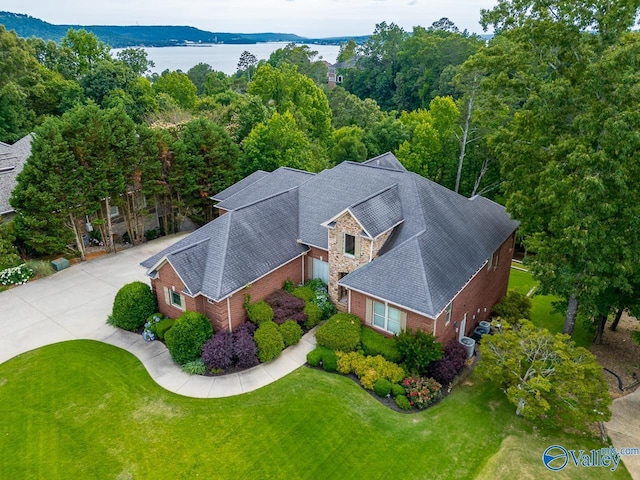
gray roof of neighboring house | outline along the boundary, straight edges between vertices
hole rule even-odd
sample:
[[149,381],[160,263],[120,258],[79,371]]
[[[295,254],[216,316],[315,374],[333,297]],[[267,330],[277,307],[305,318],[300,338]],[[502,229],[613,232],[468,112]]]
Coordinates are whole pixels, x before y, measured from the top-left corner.
[[361,224],[370,238],[375,238],[402,222],[404,218],[397,183],[349,207],[350,212]]
[[211,199],[219,202],[225,200],[235,194],[248,187],[264,177],[269,175],[269,173],[261,170],[257,170],[259,171],[254,172],[241,180],[237,182],[221,192],[217,193],[215,196],[211,197]]
[[17,183],[16,179],[17,175],[21,172],[27,159],[31,153],[31,143],[33,136],[29,134],[14,144],[10,145],[0,142],[0,214],[13,212],[13,209],[9,203],[10,196]]
[[217,206],[231,210],[142,264],[151,269],[165,256],[185,281],[191,294],[201,292],[216,301],[294,258],[306,249],[306,245],[328,249],[328,232],[324,225],[348,208],[373,238],[395,226],[379,253],[379,258],[344,277],[339,283],[432,317],[438,314],[517,227],[502,206],[481,197],[468,199],[418,175],[406,171],[392,154],[386,154],[364,163],[345,162],[315,175],[290,169],[279,169],[230,196]]
[[253,281],[295,258],[309,248],[296,242],[298,229],[297,216],[289,214],[296,209],[298,202],[298,193],[295,189],[274,195],[259,202],[244,206],[222,215],[164,250],[144,261],[142,265],[149,269],[158,268],[164,259],[170,263],[185,283],[187,293],[194,295],[201,293],[214,300],[219,301]]
[[[296,187],[314,176],[313,173],[286,167],[281,167],[276,170],[252,183],[248,188],[244,188],[232,194],[215,206],[227,210],[234,210],[268,197],[272,195],[286,191]],[[218,198],[220,194],[216,194],[214,198]],[[228,188],[223,193],[229,190]]]

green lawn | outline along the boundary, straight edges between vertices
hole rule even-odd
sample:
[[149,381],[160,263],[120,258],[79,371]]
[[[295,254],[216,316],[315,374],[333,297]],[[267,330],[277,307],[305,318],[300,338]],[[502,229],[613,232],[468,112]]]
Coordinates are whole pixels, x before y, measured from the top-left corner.
[[[22,355],[0,365],[0,403],[3,412],[0,427],[0,478],[31,479],[87,478],[104,479],[173,479],[180,478],[301,479],[407,479],[526,478],[544,478],[548,473],[540,460],[545,447],[556,443],[573,449],[589,449],[601,446],[593,440],[556,432],[542,433],[525,420],[516,417],[500,390],[472,379],[437,406],[419,414],[407,415],[390,411],[346,377],[303,368],[258,391],[225,399],[191,399],[167,392],[153,382],[140,362],[126,351],[94,341],[72,341],[45,347]],[[623,466],[613,473],[603,469],[568,467],[553,478],[630,478]]]
[[[564,314],[553,311],[552,303],[559,299],[551,295],[539,295],[534,293],[532,297],[532,322],[539,327],[548,329],[552,333],[561,333],[564,322]],[[509,290],[515,290],[526,295],[537,283],[530,273],[517,270],[512,268],[510,273],[509,286]],[[585,348],[590,346],[592,342],[593,334],[587,330],[583,323],[578,320],[572,337],[576,344]]]

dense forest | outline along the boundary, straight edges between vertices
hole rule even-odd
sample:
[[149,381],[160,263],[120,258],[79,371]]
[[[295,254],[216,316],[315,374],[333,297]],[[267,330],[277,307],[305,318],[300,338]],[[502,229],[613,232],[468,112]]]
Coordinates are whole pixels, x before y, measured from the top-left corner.
[[[543,293],[551,293],[565,300],[565,331],[570,333],[578,315],[591,320],[600,335],[608,316],[623,309],[637,310],[640,287],[640,204],[636,199],[640,181],[640,34],[633,31],[640,7],[639,1],[500,0],[495,8],[482,12],[482,23],[498,32],[490,41],[460,31],[447,19],[407,32],[395,24],[380,23],[365,43],[345,42],[340,49],[338,71],[344,82],[333,88],[327,84],[327,67],[309,47],[291,44],[274,52],[268,60],[259,62],[247,51],[239,58],[237,74],[229,76],[201,63],[189,70],[148,75],[149,62],[143,49],[125,49],[112,59],[109,47],[90,32],[70,29],[59,43],[24,38],[0,28],[0,140],[10,143],[35,130],[33,151],[10,201],[18,213],[11,229],[18,243],[33,254],[57,253],[74,243],[86,218],[90,218],[108,234],[109,207],[118,204],[131,224],[148,208],[142,198],[153,199],[167,211],[165,230],[170,233],[185,217],[201,225],[215,215],[208,197],[258,169],[270,171],[283,165],[317,172],[346,160],[358,162],[391,150],[408,169],[467,196],[481,194],[505,204],[509,212],[521,222],[520,235]],[[144,234],[130,227],[132,241]]]

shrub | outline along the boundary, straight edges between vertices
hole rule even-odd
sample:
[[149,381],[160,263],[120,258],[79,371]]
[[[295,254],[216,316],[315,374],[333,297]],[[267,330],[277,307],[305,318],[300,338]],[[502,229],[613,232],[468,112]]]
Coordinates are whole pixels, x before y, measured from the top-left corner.
[[249,320],[257,325],[259,325],[264,322],[268,322],[273,320],[274,313],[270,305],[269,305],[264,301],[260,301],[255,303],[248,305],[246,309]]
[[427,370],[429,375],[442,385],[446,385],[450,384],[463,367],[467,356],[466,348],[458,342],[454,340],[445,346],[443,358],[430,363]]
[[441,397],[441,385],[433,379],[424,377],[420,378],[410,377],[403,380],[402,384],[406,390],[406,396],[412,406],[415,406],[420,409],[423,409],[433,403]]
[[331,350],[325,347],[319,346],[307,354],[307,363],[312,366],[316,367],[320,366],[321,361],[324,365],[324,358],[330,358],[330,363],[332,358],[335,358],[336,366],[337,368],[337,355]]
[[20,285],[25,283],[32,277],[34,272],[24,263],[17,266],[8,268],[0,271],[0,285],[3,286]]
[[328,319],[326,323],[318,328],[316,335],[317,343],[333,350],[347,352],[356,350],[360,341],[361,320],[353,314],[343,313],[338,313]]
[[406,373],[402,367],[386,360],[381,356],[365,356],[357,352],[351,352],[347,353],[341,352],[337,353],[338,359],[337,368],[339,372],[344,374],[355,373],[358,377],[363,387],[367,389],[372,390],[376,381],[381,378],[385,378],[391,383],[398,383],[404,378]]
[[530,319],[531,315],[532,303],[530,298],[523,294],[512,290],[507,293],[497,304],[492,307],[491,314],[493,316],[498,316],[510,323],[514,323],[522,319]]
[[295,287],[295,285],[293,281],[289,279],[286,279],[284,283],[282,289],[287,292],[292,293]]
[[335,372],[337,369],[337,364],[338,358],[336,352],[327,348],[323,353],[322,358],[322,366],[325,371],[330,372]]
[[256,328],[257,328],[255,323],[250,322],[246,322],[235,328],[233,332],[234,334],[242,332],[247,334],[252,337],[255,332]]
[[395,398],[396,405],[401,409],[404,410],[411,410],[412,407],[410,402],[408,398],[404,394],[402,395],[397,395]]
[[326,320],[337,313],[337,309],[328,296],[327,285],[320,279],[316,278],[306,282],[304,286],[312,289],[315,293],[315,298],[311,301],[321,309],[322,313],[322,320]]
[[302,329],[299,324],[292,320],[288,320],[279,326],[280,333],[284,342],[285,347],[297,344],[300,340],[303,334]]
[[426,375],[428,364],[443,357],[443,348],[441,343],[437,342],[435,338],[432,334],[423,332],[421,329],[414,332],[402,332],[397,339],[397,348],[400,353],[402,360],[409,371],[421,375]]
[[37,279],[40,278],[44,278],[51,275],[55,273],[55,270],[52,265],[50,261],[36,260],[30,260],[26,262],[27,267],[33,271],[33,277]]
[[310,329],[314,327],[319,324],[323,316],[323,312],[321,308],[314,303],[310,302],[305,305],[305,307],[303,311],[307,318],[303,325],[307,328]]
[[378,355],[382,355],[387,360],[391,362],[398,363],[402,360],[398,350],[395,337],[389,338],[369,328],[362,328],[361,333],[361,343],[364,354],[373,356]]
[[383,378],[379,378],[374,384],[374,388],[373,389],[379,397],[385,397],[391,393],[392,385],[389,381]]
[[167,318],[155,324],[155,331],[158,339],[164,340],[167,332],[172,328],[176,320]]
[[229,368],[234,365],[233,352],[233,340],[232,335],[228,332],[219,332],[206,342],[204,344],[202,348],[202,360],[208,368],[217,370]]
[[277,290],[271,294],[265,299],[266,303],[270,305],[273,310],[273,321],[279,324],[283,324],[286,320],[291,319],[301,324],[306,320],[306,316],[303,311],[305,306],[304,300],[298,298],[283,290]]
[[406,394],[406,390],[403,386],[396,383],[391,385],[391,394],[394,398],[400,395],[403,396],[407,395]]
[[212,337],[213,331],[211,323],[207,317],[202,314],[196,312],[186,311],[175,322],[172,328],[166,332],[165,337],[166,344],[172,357],[176,363],[183,365],[200,357],[203,344]]
[[322,290],[327,291],[327,285],[319,278],[314,278],[305,282],[304,286],[309,288],[313,290],[313,291]]
[[206,366],[202,359],[199,358],[195,360],[186,363],[181,367],[184,372],[190,375],[204,375],[206,371]]
[[118,292],[114,300],[113,308],[109,323],[120,328],[133,331],[143,326],[148,318],[157,311],[158,307],[156,298],[149,285],[142,282],[137,281],[124,285]]
[[[233,351],[237,366],[241,368],[249,368],[258,365],[259,361],[257,355],[257,346],[248,328],[240,329],[239,327],[233,334]],[[246,324],[250,326],[254,324]]]
[[263,363],[267,362],[277,357],[281,353],[284,348],[284,343],[277,324],[274,322],[262,322],[254,334],[254,340],[256,344],[258,352],[258,359]]
[[310,302],[314,301],[316,296],[315,294],[315,290],[307,286],[295,287],[290,293],[297,298],[301,299],[305,302]]

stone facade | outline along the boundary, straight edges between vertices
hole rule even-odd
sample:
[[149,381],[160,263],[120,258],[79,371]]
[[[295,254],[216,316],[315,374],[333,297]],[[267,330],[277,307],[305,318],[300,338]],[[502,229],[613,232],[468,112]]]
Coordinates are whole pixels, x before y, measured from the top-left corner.
[[[379,251],[394,230],[390,230],[371,240],[362,236],[362,226],[349,212],[345,213],[336,219],[334,228],[329,228],[328,237],[329,284],[328,288],[330,297],[334,303],[346,305],[346,291],[342,292],[337,282],[347,274],[377,258]],[[345,234],[355,237],[355,251],[353,256],[344,252],[344,244]]]

